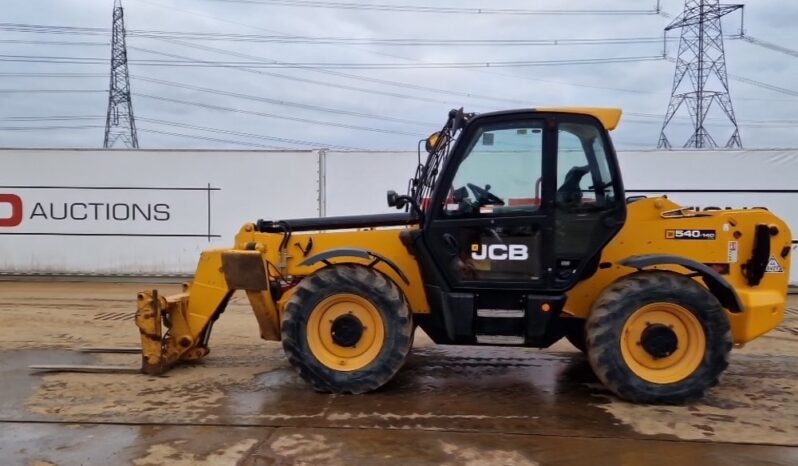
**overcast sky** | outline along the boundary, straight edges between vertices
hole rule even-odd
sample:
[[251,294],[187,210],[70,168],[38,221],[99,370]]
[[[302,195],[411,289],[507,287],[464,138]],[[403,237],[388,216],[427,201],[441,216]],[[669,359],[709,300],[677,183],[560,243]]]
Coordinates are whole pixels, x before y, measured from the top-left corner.
[[[131,63],[134,113],[138,120],[140,148],[251,148],[255,147],[153,133],[159,131],[245,142],[256,145],[300,148],[305,145],[200,130],[196,127],[303,141],[321,146],[415,150],[417,140],[440,127],[449,108],[463,106],[469,112],[544,105],[621,106],[627,114],[614,137],[619,148],[655,147],[670,91],[674,64],[665,60],[624,63],[479,69],[337,69],[333,75],[319,69],[162,67]],[[658,37],[672,19],[663,15],[571,16],[442,14],[239,3],[217,0],[123,0],[127,29],[138,30],[357,38],[470,39],[584,39]],[[158,39],[130,36],[128,42],[130,60],[173,60],[156,52],[209,61],[251,61],[258,56],[264,62],[407,63],[534,61],[656,56],[662,54],[662,44],[448,47],[212,41],[188,41],[196,46],[217,48],[249,56],[234,56]],[[103,128],[43,129],[25,132],[8,128],[104,125],[107,93],[19,93],[8,89],[108,91],[108,63],[85,65],[0,61],[0,117],[0,147],[102,147]],[[797,98],[736,80],[729,81],[745,148],[798,147]],[[0,23],[109,28],[111,22],[113,0],[4,0]],[[739,40],[726,40],[728,73],[797,92],[798,58]],[[35,34],[0,30],[0,55],[20,55],[109,58],[110,35]],[[797,39],[798,2],[759,0],[745,7],[746,34],[758,39],[789,47]],[[536,0],[448,0],[437,3],[419,0],[373,0],[379,4],[534,9],[654,9],[656,0],[573,0],[565,3]],[[269,101],[229,96],[157,83],[153,79],[258,97]],[[687,139],[684,112],[669,136],[676,147]],[[8,73],[87,73],[98,76],[72,77],[12,77]],[[739,12],[724,18],[724,33],[735,34],[740,26]],[[676,16],[684,6],[681,0],[662,0],[663,11]],[[730,133],[727,126],[711,129],[717,141],[724,144]],[[99,117],[95,118],[21,121],[19,117]],[[18,41],[85,42],[79,45],[22,43]],[[477,95],[473,97],[440,93],[414,86]],[[373,78],[410,85],[405,87],[355,78]],[[674,56],[678,47],[674,41],[668,45],[669,54]],[[165,98],[199,104],[206,107],[158,99]],[[233,112],[207,106],[242,110]],[[195,126],[190,129],[165,123]]]

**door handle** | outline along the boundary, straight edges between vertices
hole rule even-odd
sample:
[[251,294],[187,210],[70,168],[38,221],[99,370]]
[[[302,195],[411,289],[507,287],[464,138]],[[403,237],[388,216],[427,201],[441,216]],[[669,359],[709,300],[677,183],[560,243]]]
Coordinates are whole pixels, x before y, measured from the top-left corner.
[[451,256],[457,255],[459,247],[458,241],[456,239],[452,234],[446,233],[442,235],[443,242],[447,249],[447,251]]

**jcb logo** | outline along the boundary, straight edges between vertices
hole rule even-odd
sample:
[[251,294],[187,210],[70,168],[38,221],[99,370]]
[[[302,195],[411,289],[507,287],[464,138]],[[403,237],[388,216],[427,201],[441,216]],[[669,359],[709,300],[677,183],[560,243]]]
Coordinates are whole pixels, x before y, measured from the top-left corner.
[[21,224],[23,216],[23,208],[22,199],[18,196],[14,194],[0,194],[0,227],[15,227]]
[[471,244],[472,259],[477,260],[483,260],[487,259],[494,260],[509,260],[514,261],[527,260],[529,256],[527,245],[513,244],[508,245],[498,244],[485,245],[483,244]]

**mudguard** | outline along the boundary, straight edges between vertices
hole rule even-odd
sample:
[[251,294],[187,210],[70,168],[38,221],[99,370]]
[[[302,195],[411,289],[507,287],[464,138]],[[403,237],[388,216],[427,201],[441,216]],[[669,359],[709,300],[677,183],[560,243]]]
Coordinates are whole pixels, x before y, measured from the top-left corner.
[[303,261],[299,266],[309,266],[321,261],[330,266],[329,260],[333,258],[346,257],[351,257],[368,260],[372,260],[370,267],[382,261],[397,274],[406,284],[410,283],[408,278],[394,262],[387,258],[381,255],[365,249],[357,248],[334,248],[315,255],[308,258]]
[[619,264],[641,270],[651,266],[662,265],[677,265],[693,271],[700,275],[707,287],[719,301],[723,307],[734,313],[738,313],[743,311],[743,307],[738,295],[732,286],[724,279],[722,275],[710,267],[706,265],[681,256],[671,255],[641,255],[629,257],[620,261]]

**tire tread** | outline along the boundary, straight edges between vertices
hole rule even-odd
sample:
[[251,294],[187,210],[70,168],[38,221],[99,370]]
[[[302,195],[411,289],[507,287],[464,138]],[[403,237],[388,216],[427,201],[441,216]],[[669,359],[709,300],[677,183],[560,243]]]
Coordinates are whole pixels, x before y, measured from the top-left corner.
[[[594,304],[586,324],[588,358],[595,373],[608,389],[620,397],[635,402],[675,404],[703,397],[708,389],[718,384],[720,376],[728,366],[732,342],[732,337],[729,322],[719,302],[710,292],[690,278],[674,272],[657,270],[639,272],[626,276],[608,287]],[[707,344],[703,362],[690,376],[682,381],[670,384],[654,384],[638,378],[624,362],[620,350],[620,334],[627,318],[636,310],[646,304],[658,301],[676,302],[688,308],[700,321],[705,333]]]
[[[372,268],[354,264],[339,264],[324,268],[300,281],[295,292],[286,305],[281,329],[283,349],[290,363],[301,377],[318,392],[357,394],[375,390],[390,381],[403,364],[410,349],[412,326],[411,313],[402,292],[392,280]],[[333,294],[343,292],[357,294],[371,301],[381,312],[385,326],[385,345],[375,361],[362,369],[350,372],[334,371],[319,363],[308,348],[305,335],[307,320],[314,307],[323,299]]]

